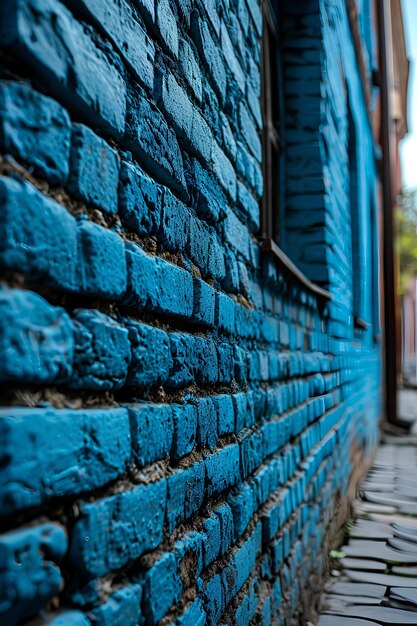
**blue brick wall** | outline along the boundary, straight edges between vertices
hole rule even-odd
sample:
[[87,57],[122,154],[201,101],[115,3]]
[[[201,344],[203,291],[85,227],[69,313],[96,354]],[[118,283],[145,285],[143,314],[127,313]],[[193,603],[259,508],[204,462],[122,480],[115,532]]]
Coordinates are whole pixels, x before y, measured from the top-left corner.
[[[262,188],[260,45],[262,14],[259,0],[116,0],[8,0],[0,4],[0,268],[0,382],[4,400],[0,412],[0,622],[9,625],[25,624],[39,615],[39,623],[57,626],[178,626],[280,624],[291,617],[306,620],[324,563],[324,548],[332,516],[347,489],[352,472],[369,457],[377,439],[380,408],[380,353],[372,337],[379,331],[371,256],[377,201],[372,137],[343,0],[308,0],[283,4],[282,20],[285,105],[285,207],[281,207],[283,247],[308,277],[329,289],[332,301],[309,289],[270,254],[262,251],[258,237]],[[367,331],[355,331],[348,148],[349,110],[357,136],[361,316],[372,324]],[[364,50],[372,51],[369,5],[362,0],[360,13]]]

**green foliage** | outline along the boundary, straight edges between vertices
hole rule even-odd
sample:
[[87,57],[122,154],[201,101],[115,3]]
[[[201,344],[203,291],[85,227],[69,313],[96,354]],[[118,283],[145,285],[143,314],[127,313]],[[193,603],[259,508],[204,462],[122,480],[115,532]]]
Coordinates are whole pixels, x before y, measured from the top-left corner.
[[403,294],[410,278],[417,275],[417,191],[405,192],[400,196],[396,213],[397,231],[396,246],[399,262],[399,276],[398,285],[399,293]]

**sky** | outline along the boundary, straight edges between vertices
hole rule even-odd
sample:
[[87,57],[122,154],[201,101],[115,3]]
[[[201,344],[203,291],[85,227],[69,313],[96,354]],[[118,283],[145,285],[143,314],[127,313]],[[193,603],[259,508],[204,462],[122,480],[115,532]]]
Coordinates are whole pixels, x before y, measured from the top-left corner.
[[407,51],[407,55],[410,61],[410,68],[408,102],[408,134],[400,144],[400,153],[402,173],[402,179],[404,190],[408,190],[417,189],[417,72],[416,68],[417,62],[417,0],[401,0],[406,40]]

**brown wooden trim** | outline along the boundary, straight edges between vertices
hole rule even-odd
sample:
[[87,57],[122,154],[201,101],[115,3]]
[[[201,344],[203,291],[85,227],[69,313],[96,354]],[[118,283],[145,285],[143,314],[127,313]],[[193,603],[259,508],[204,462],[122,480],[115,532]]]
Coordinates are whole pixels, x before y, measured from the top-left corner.
[[329,292],[318,285],[309,280],[305,275],[278,246],[275,241],[269,238],[261,239],[262,246],[262,250],[266,252],[272,253],[277,263],[308,290],[316,295],[329,301],[333,300],[333,295]]

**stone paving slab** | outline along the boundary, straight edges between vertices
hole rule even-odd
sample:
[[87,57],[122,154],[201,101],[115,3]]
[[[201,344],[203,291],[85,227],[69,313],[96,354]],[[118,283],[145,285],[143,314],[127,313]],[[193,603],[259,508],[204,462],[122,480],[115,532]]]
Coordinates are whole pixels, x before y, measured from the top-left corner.
[[361,626],[366,624],[393,625],[417,624],[417,445],[407,445],[404,440],[390,438],[389,442],[381,445],[374,463],[362,485],[360,497],[355,504],[355,521],[350,529],[348,542],[338,550],[340,569],[334,571],[326,586],[326,592],[322,602],[322,611],[315,626]]

